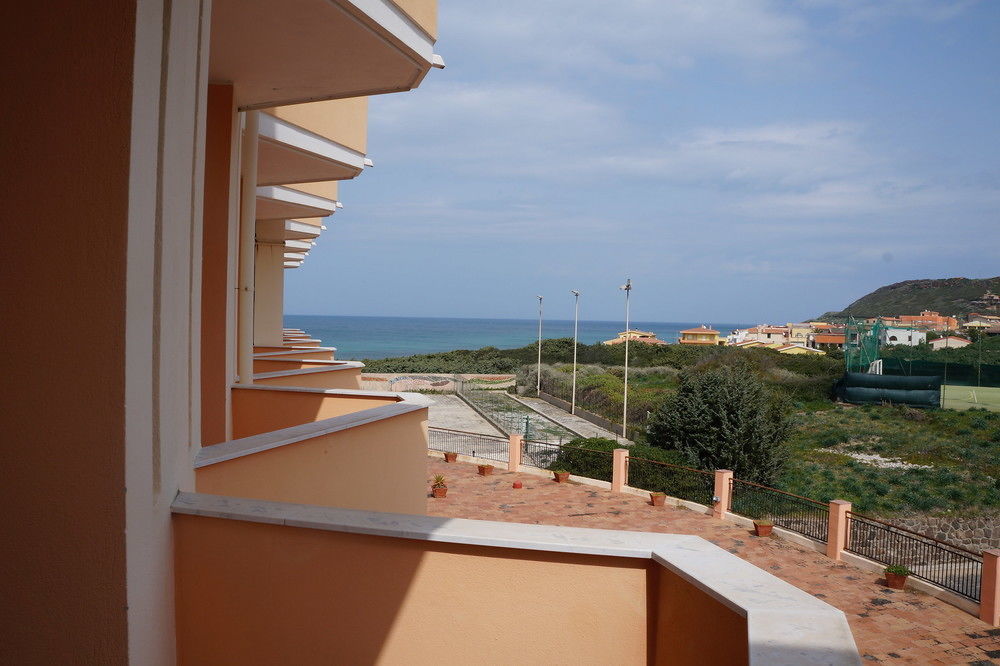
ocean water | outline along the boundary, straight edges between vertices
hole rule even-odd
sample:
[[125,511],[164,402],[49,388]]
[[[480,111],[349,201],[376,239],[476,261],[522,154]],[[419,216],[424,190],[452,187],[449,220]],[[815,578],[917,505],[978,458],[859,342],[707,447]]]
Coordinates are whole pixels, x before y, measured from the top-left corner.
[[[375,359],[493,346],[499,348],[516,348],[533,343],[537,338],[537,319],[420,318],[301,315],[285,315],[285,326],[304,330],[322,341],[323,345],[337,348],[337,358],[348,360]],[[635,322],[630,323],[631,327],[656,333],[659,338],[668,342],[676,342],[680,331],[706,323],[725,334],[736,328],[747,328],[749,324],[705,322]],[[590,344],[616,337],[624,328],[624,321],[579,321],[580,342]],[[543,338],[573,337],[573,320],[544,320]]]

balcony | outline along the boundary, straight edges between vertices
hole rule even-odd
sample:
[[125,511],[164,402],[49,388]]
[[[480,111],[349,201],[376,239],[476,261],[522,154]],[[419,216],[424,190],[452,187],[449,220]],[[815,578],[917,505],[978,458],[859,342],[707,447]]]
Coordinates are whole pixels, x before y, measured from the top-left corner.
[[232,440],[202,448],[195,461],[196,488],[199,492],[280,501],[423,514],[425,498],[424,475],[427,440],[426,423],[429,400],[416,394],[372,392],[255,385],[232,388]]
[[858,654],[844,613],[699,537],[427,517],[182,493],[174,501],[178,661],[185,663],[496,663],[717,664],[859,664]]
[[[326,389],[361,389],[361,371],[364,366],[361,362],[345,361],[325,361],[318,359],[311,361],[290,359],[254,358],[254,384],[268,386],[284,386]],[[300,367],[278,367],[297,363]],[[261,372],[256,371],[258,367],[262,368]]]
[[433,0],[403,0],[399,6],[388,0],[217,0],[212,4],[210,78],[211,82],[234,82],[236,106],[242,110],[409,90],[417,86],[432,66],[442,66],[433,51],[437,3]]
[[311,359],[332,360],[337,349],[333,347],[306,346],[298,347],[292,345],[283,347],[275,346],[254,346],[254,359],[265,358],[282,359],[286,358],[303,359]]

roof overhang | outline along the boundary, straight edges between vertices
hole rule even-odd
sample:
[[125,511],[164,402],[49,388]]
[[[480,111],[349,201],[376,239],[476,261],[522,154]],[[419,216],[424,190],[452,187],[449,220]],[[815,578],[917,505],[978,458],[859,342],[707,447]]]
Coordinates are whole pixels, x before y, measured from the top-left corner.
[[258,171],[257,180],[259,185],[276,185],[350,179],[359,175],[366,165],[364,154],[283,120],[267,114],[259,114]]
[[444,64],[433,52],[433,38],[389,0],[214,0],[212,12],[209,76],[212,83],[228,83],[234,85],[236,106],[241,110],[254,109],[312,101],[405,91],[417,87],[430,68]]
[[290,242],[303,243],[307,246],[315,245],[314,239],[318,238],[324,227],[309,224],[293,220],[270,219],[272,220],[258,220],[256,226],[256,241],[264,243],[284,243],[287,247]]
[[263,186],[257,188],[256,207],[256,220],[266,220],[296,218],[325,217],[332,214],[337,206],[335,201],[289,188],[278,186]]

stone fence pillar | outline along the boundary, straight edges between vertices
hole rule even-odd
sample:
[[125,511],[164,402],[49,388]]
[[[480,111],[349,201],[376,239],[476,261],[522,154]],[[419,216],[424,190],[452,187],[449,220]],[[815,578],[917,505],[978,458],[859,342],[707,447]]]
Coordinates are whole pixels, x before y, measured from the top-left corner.
[[523,436],[519,434],[511,434],[509,438],[508,471],[513,472],[518,472],[522,458],[522,454]]
[[852,503],[841,500],[832,500],[829,504],[829,516],[827,550],[827,556],[836,561],[840,561],[848,542],[848,519],[847,514],[851,511]]
[[716,470],[714,481],[713,518],[721,519],[725,517],[725,513],[729,510],[731,501],[731,492],[733,472],[729,470]]
[[624,488],[628,483],[628,473],[627,469],[628,449],[622,448],[618,448],[613,451],[612,489],[615,492],[622,492]]

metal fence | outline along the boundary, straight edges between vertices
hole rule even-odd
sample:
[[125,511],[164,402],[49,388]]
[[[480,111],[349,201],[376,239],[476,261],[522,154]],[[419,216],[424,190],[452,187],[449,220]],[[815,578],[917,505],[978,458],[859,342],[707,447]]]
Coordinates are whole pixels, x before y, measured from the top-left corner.
[[848,512],[847,551],[860,555],[887,565],[902,565],[911,570],[913,576],[959,594],[975,601],[980,601],[980,583],[982,575],[982,555],[871,517]]
[[508,438],[469,432],[432,427],[428,429],[430,449],[445,452],[455,452],[465,455],[493,460],[507,463],[509,455],[509,442]]
[[547,469],[568,471],[574,475],[611,482],[613,470],[613,452],[566,445],[560,445],[532,440],[525,440],[522,455],[522,464]]
[[779,490],[751,482],[735,479],[731,479],[730,511],[754,519],[769,519],[777,526],[794,531],[824,543],[828,540],[829,518],[829,505]]
[[711,506],[714,490],[714,473],[636,457],[629,456],[627,460],[628,470],[628,485],[634,488],[639,488],[653,492],[662,492],[670,496]]

